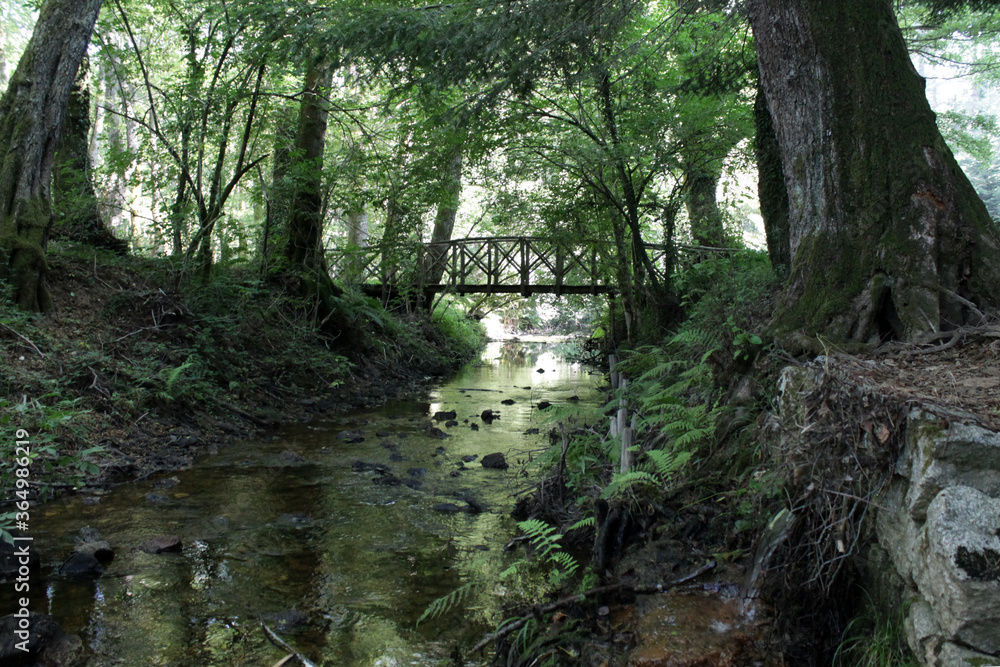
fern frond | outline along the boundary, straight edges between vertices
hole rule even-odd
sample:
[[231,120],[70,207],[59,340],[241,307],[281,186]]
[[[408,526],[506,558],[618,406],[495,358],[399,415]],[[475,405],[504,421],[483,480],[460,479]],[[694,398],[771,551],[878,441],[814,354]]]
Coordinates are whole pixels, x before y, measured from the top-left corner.
[[602,498],[607,499],[626,492],[634,486],[647,484],[658,485],[658,480],[653,475],[644,471],[634,470],[624,473],[614,475],[611,482],[601,493]]
[[418,619],[416,625],[429,618],[433,619],[449,612],[462,603],[473,593],[477,586],[476,581],[470,581],[444,596],[433,601]]
[[593,527],[595,524],[595,518],[592,516],[586,517],[578,521],[572,525],[567,529],[567,533],[573,530],[586,527]]
[[691,459],[691,452],[685,451],[675,453],[662,450],[650,450],[645,453],[649,459],[653,464],[657,474],[664,479],[669,479]]

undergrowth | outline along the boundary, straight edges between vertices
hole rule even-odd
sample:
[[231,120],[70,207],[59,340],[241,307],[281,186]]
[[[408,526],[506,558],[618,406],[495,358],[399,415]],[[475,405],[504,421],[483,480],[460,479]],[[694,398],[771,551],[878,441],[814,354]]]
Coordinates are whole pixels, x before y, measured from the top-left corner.
[[[58,310],[52,315],[28,315],[15,309],[5,289],[0,295],[0,434],[8,444],[10,429],[25,428],[40,446],[31,470],[43,500],[52,489],[78,486],[105,466],[103,443],[143,455],[143,438],[170,438],[172,429],[182,425],[188,431],[218,430],[220,424],[243,423],[249,428],[284,420],[301,399],[326,395],[334,407],[340,397],[363,391],[372,379],[374,393],[392,377],[399,383],[416,382],[429,375],[445,373],[473,354],[482,340],[476,324],[455,310],[428,315],[386,311],[378,301],[350,292],[339,298],[343,319],[351,328],[331,335],[318,328],[310,308],[279,280],[249,268],[218,269],[210,281],[182,280],[172,260],[103,255],[81,245],[50,250],[50,284]],[[10,481],[0,467],[0,491],[6,497]]]

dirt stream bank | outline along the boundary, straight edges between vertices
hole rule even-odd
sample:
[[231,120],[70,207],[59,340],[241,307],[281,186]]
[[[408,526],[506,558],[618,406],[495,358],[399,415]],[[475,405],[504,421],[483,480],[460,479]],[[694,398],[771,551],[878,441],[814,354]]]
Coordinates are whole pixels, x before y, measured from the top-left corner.
[[[433,326],[424,314],[399,315],[399,325],[409,333],[403,345],[364,312],[355,317],[356,329],[334,338],[318,335],[309,320],[308,309],[288,296],[280,283],[267,283],[252,273],[234,274],[210,285],[174,288],[174,274],[161,260],[119,259],[109,262],[92,257],[56,253],[50,257],[50,287],[58,310],[48,315],[27,315],[7,310],[0,326],[0,397],[15,426],[23,425],[33,436],[49,430],[61,450],[70,454],[97,445],[102,446],[101,473],[86,480],[89,485],[115,484],[189,466],[199,454],[280,424],[311,419],[318,415],[377,405],[395,397],[408,396],[467,361],[472,350],[453,352],[454,343]],[[72,486],[56,476],[49,479],[57,492]]]

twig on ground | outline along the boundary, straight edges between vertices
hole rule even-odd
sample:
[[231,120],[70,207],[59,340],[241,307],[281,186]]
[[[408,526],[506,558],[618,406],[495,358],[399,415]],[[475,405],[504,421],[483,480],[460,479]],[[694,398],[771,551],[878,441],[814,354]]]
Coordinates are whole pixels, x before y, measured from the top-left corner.
[[37,354],[45,359],[46,355],[40,351],[38,347],[29,339],[12,328],[5,324],[0,323],[0,327],[1,326],[26,342]]

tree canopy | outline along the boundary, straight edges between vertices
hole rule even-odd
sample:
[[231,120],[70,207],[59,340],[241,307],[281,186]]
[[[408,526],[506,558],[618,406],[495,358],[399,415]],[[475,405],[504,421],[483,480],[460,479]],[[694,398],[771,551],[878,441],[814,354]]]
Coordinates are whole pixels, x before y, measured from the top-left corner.
[[[87,178],[93,181],[105,222],[137,252],[174,256],[185,275],[209,276],[214,264],[257,263],[275,269],[301,255],[283,249],[295,240],[294,191],[311,170],[316,196],[309,235],[320,252],[358,242],[357,226],[364,220],[364,244],[427,243],[469,233],[532,234],[588,240],[608,259],[631,321],[668,325],[677,308],[669,271],[653,270],[647,245],[739,246],[757,212],[722,199],[752,187],[751,148],[763,146],[760,104],[754,114],[758,59],[769,40],[751,36],[745,13],[726,2],[683,0],[631,1],[611,4],[587,0],[520,0],[504,3],[420,4],[402,1],[354,2],[287,0],[269,3],[112,0],[103,7],[90,48],[90,96],[94,103]],[[946,62],[960,58],[973,63],[967,72],[988,78],[997,60],[989,49],[961,49],[961,39],[991,45],[999,3],[980,0],[932,0],[899,7],[910,50]],[[939,114],[938,121],[955,149],[984,164],[996,129],[985,110]],[[294,123],[311,97],[308,74],[319,53],[330,85],[318,88],[324,128],[305,138]],[[794,151],[783,137],[790,132],[783,121],[774,123],[785,166],[777,190],[794,194]],[[862,14],[831,9],[814,17],[818,27],[854,29]],[[909,336],[922,328],[883,323],[882,334]],[[847,69],[820,83],[829,89],[852,84]],[[971,303],[980,303],[975,295],[951,282],[942,288]],[[905,157],[884,154],[876,168],[889,171]],[[777,5],[752,1],[749,16],[761,16]],[[760,67],[768,100],[774,96],[764,57]],[[974,180],[990,193],[990,176],[970,168]],[[405,254],[381,259],[387,269],[408,261]],[[891,56],[902,71],[909,67],[902,47]],[[907,123],[916,112],[906,106],[892,123]],[[795,67],[812,67],[803,54],[793,54]],[[796,261],[773,248],[778,264]],[[801,242],[793,224],[792,250]],[[300,159],[308,143],[313,158]],[[765,205],[766,219],[779,218]]]

